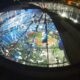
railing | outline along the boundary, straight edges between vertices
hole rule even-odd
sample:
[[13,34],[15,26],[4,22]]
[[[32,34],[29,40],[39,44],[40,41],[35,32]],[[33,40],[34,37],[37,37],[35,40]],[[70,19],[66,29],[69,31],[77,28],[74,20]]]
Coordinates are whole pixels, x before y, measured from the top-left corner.
[[[27,65],[31,66],[29,65],[33,66],[42,67],[59,67],[68,66],[69,65],[68,61],[64,60],[66,59],[64,57],[63,62],[59,62],[58,58],[57,60],[56,58],[56,64],[55,62],[51,63],[46,63],[42,62],[44,63],[32,62],[26,60],[26,62],[24,59],[25,63],[24,62],[21,64]],[[19,63],[21,63],[20,61]]]
[[[69,18],[71,20],[77,23],[80,23],[80,9],[79,9],[75,7],[63,4],[59,3],[55,3],[49,2],[51,3],[43,2],[45,3],[39,2],[23,2],[17,5],[18,6],[13,6],[9,7],[10,11],[12,9],[18,9],[19,8],[20,9],[22,7],[26,7],[26,8],[30,6],[27,4],[33,4],[42,8],[47,8],[47,9],[60,15],[63,17]],[[7,8],[5,9],[4,10],[4,11],[9,9]],[[19,7],[19,5],[20,5],[20,6]]]
[[[63,17],[67,18],[71,20],[75,23],[80,23],[80,9],[79,9],[76,7],[70,6],[65,4],[57,3],[50,3],[52,2],[48,3],[47,2],[43,3],[39,2],[40,3],[34,2],[30,2],[30,3],[38,6],[42,8],[46,7],[46,8],[52,12],[54,12],[58,14]],[[44,7],[44,5],[45,5],[45,6]]]
[[56,3],[54,4],[53,5],[50,10],[58,14],[63,17],[67,18],[71,20],[75,23],[80,23],[80,9],[79,9],[75,7],[62,4],[58,3],[59,4]]

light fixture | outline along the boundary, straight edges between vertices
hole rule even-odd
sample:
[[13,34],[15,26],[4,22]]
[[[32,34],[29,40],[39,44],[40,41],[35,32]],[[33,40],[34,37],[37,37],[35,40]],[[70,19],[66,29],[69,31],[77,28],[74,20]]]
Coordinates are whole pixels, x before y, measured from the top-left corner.
[[76,19],[73,20],[74,23],[78,23],[78,20]]
[[61,17],[66,18],[67,18],[67,13],[63,12],[61,15]]

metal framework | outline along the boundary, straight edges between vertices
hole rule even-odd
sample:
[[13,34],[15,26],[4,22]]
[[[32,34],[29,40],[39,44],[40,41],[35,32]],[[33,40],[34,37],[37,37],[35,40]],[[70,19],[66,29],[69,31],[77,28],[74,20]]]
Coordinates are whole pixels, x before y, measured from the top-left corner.
[[[9,43],[11,44],[7,46],[7,45],[1,43],[0,45],[4,47],[2,48],[0,48],[4,55],[8,58],[10,57],[10,53],[7,54],[9,55],[5,55],[6,51],[4,50],[6,49],[9,51],[7,52],[12,52],[13,50],[13,53],[16,49],[16,46],[20,44],[22,40],[22,39],[26,38],[23,36],[27,36],[25,35],[29,33],[29,31],[27,31],[33,27],[31,27],[35,22],[36,25],[34,33],[35,31],[36,35],[39,31],[40,24],[43,24],[44,26],[44,35],[46,35],[46,41],[42,43],[46,43],[46,46],[43,50],[43,46],[42,49],[37,47],[38,48],[32,48],[32,44],[31,47],[28,41],[28,38],[27,40],[28,44],[26,45],[30,46],[31,50],[30,48],[30,51],[28,51],[29,46],[27,49],[21,50],[16,50],[19,51],[25,51],[26,54],[27,52],[27,58],[25,59],[21,59],[19,60],[20,62],[21,63],[25,61],[25,64],[29,65],[27,64],[32,65],[33,64],[37,66],[38,65],[47,65],[47,67],[53,67],[54,64],[54,67],[56,63],[58,67],[60,64],[63,64],[63,67],[66,62],[65,62],[63,58],[63,62],[59,62],[58,57],[55,57],[55,59],[56,59],[54,63],[50,63],[50,59],[49,54],[51,50],[49,50],[48,37],[49,37],[48,34],[49,34],[48,29],[49,29],[48,26],[49,28],[49,23],[53,23],[49,16],[48,17],[47,13],[41,12],[40,17],[38,14],[38,18],[37,16],[36,18],[37,14],[34,14],[27,23],[26,21],[27,21],[27,17],[26,20],[24,17],[26,17],[30,16],[32,14],[28,15],[27,15],[23,17],[22,17],[21,21],[22,20],[25,19],[25,21],[23,23],[19,23],[18,21],[19,27],[22,27],[20,28],[24,29],[22,33],[22,35],[21,33],[17,39],[18,40],[13,43]],[[40,52],[38,56],[38,58],[41,53],[42,55],[42,51],[44,51],[44,53],[46,48],[46,53],[45,54],[47,53],[47,63],[43,63],[42,61],[42,63],[36,62],[37,63],[28,61],[29,57],[31,59],[30,57],[32,56],[32,53],[35,55],[38,51]],[[5,28],[5,24],[6,22],[13,19],[15,17],[13,16],[11,18],[10,16],[7,20],[7,21],[3,21],[2,25],[1,23],[0,31],[0,35],[1,39],[3,39],[4,35],[9,34],[13,31],[14,31],[14,27],[16,26],[13,26],[9,27],[10,26],[9,24],[8,27],[9,28],[5,29],[3,28]],[[20,15],[19,14],[15,15],[17,14],[13,14],[16,16]],[[46,8],[44,3],[44,10]],[[31,53],[31,55],[29,54],[28,56],[28,52]],[[0,15],[1,16],[5,14],[6,13]],[[3,42],[5,40],[0,40]],[[26,43],[24,40],[22,41],[25,43]],[[16,24],[18,23],[14,24],[14,25],[18,25]],[[25,57],[26,57],[24,53],[23,53]],[[51,28],[52,30],[54,29],[52,28]],[[36,53],[34,53],[32,52],[36,52]],[[20,56],[19,53],[18,56]],[[15,29],[16,30],[18,27]],[[30,36],[26,37],[27,38]],[[12,24],[11,22],[10,24]],[[43,58],[45,58],[44,56]]]

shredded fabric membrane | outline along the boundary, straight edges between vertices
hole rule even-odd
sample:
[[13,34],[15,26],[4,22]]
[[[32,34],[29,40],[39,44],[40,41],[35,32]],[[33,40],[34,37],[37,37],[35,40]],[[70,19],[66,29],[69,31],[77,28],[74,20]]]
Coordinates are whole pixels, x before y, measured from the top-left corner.
[[10,60],[21,63],[22,64],[34,66],[47,67],[57,67],[64,66],[68,65],[68,61],[65,55],[65,50],[63,44],[63,42],[55,25],[52,21],[52,20],[48,14],[43,12],[39,9],[21,9],[19,10],[12,10],[5,12],[0,13],[0,55],[1,55]]

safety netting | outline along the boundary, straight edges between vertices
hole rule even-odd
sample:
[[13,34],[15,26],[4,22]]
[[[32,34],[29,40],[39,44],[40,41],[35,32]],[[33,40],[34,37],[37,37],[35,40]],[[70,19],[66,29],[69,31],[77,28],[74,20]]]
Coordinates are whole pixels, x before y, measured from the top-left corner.
[[12,10],[0,13],[0,55],[1,55],[10,60],[21,63],[22,64],[36,66],[45,67],[49,67],[64,66],[69,64],[67,59],[65,55],[66,52],[65,51],[63,44],[63,42],[55,25],[52,21],[51,17],[46,13],[39,9],[21,9],[17,10]]

